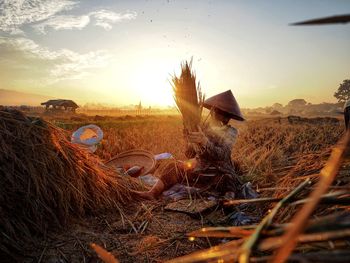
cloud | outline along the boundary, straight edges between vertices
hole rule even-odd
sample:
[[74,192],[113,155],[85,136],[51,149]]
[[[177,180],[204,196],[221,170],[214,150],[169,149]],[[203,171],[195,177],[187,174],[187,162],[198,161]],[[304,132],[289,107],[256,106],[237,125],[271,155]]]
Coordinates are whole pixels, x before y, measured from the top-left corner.
[[86,76],[90,74],[89,71],[90,70],[107,66],[109,58],[112,57],[105,51],[101,50],[85,53],[87,54],[79,54],[75,52],[68,50],[62,50],[60,56],[63,61],[62,63],[58,63],[50,72],[51,76],[54,82],[67,79],[81,79]]
[[0,0],[0,30],[13,35],[23,34],[25,33],[21,30],[21,26],[28,24],[39,22],[47,19],[58,13],[66,10],[70,10],[76,6],[77,2],[68,0],[62,0],[58,1],[54,0]]
[[43,34],[45,34],[47,28],[51,28],[55,30],[72,29],[81,29],[88,25],[90,22],[90,18],[88,15],[78,16],[70,16],[66,15],[68,16],[56,16],[49,19],[48,20],[36,25],[33,25],[33,28],[37,30],[39,32]]
[[70,29],[81,29],[85,27],[93,20],[95,25],[103,28],[106,30],[111,30],[113,24],[126,20],[131,20],[137,18],[137,13],[133,12],[117,13],[112,11],[106,10],[101,10],[97,11],[91,12],[89,14],[80,16],[73,16],[69,15],[61,16],[54,16],[44,21],[39,24],[33,26],[39,33],[46,34],[48,27],[55,30]]
[[110,30],[114,24],[122,21],[135,19],[138,13],[129,11],[122,13],[118,13],[104,9],[95,11],[81,15],[66,15],[61,13],[75,8],[79,2],[74,0],[0,0],[0,33],[4,32],[7,37],[0,37],[0,71],[10,73],[7,78],[9,82],[15,79],[22,78],[27,80],[36,79],[43,83],[50,84],[63,80],[70,79],[80,79],[90,74],[93,69],[101,68],[107,65],[111,55],[103,50],[99,50],[81,54],[68,49],[51,50],[38,44],[25,36],[24,30],[26,25],[32,26],[39,33],[46,34],[49,29],[56,30],[62,30],[83,29],[90,23],[96,26],[102,27],[106,30]]
[[134,12],[130,12],[130,11],[123,13],[116,13],[112,11],[106,10],[99,10],[101,11],[92,12],[89,14],[95,18],[95,25],[104,28],[105,30],[109,30],[112,29],[112,24],[114,24],[120,22],[124,20],[131,20],[136,19],[138,13]]
[[24,38],[10,38],[0,37],[0,54],[7,54],[11,59],[12,54],[16,53],[17,64],[22,63],[24,59],[29,64],[32,60],[39,64],[45,64],[45,68],[48,72],[48,76],[43,76],[46,78],[47,84],[52,84],[59,81],[69,79],[79,79],[88,75],[92,69],[104,67],[108,64],[110,56],[106,51],[100,50],[82,54],[66,49],[61,49],[57,51],[52,51],[46,48],[40,46],[30,39]]
[[128,11],[123,13],[118,13],[104,9],[91,12],[87,14],[79,16],[67,15],[57,15],[58,13],[70,10],[77,6],[79,2],[72,0],[0,0],[0,31],[2,31],[12,35],[25,35],[21,28],[24,25],[31,24],[39,32],[45,34],[47,29],[50,28],[55,30],[72,29],[81,29],[85,27],[89,24],[92,18],[94,21],[94,25],[104,28],[106,30],[110,30],[113,24],[126,20],[136,19],[137,13]]

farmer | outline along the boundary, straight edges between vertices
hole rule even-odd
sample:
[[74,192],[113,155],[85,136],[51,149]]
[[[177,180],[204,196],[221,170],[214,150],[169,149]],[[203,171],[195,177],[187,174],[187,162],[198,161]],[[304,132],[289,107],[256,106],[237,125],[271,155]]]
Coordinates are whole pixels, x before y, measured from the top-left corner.
[[190,132],[184,131],[185,138],[188,143],[188,148],[185,155],[190,159],[184,162],[178,161],[172,161],[165,163],[166,167],[158,167],[155,174],[159,179],[155,185],[147,192],[134,192],[140,197],[144,199],[155,199],[166,190],[178,183],[188,184],[192,186],[213,188],[222,193],[231,192],[238,196],[243,185],[236,174],[234,166],[231,159],[231,151],[237,136],[237,129],[228,125],[229,119],[235,119],[243,122],[244,120],[239,107],[230,89],[229,90],[212,97],[206,100],[202,106],[210,110],[211,118],[211,125],[201,129],[199,126],[197,132]]

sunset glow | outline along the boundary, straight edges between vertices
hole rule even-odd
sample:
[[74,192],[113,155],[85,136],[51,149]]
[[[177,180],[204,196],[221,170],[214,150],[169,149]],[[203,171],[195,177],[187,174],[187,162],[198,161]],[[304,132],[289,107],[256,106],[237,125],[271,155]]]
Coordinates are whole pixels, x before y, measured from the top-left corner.
[[90,102],[106,103],[112,105],[138,104],[140,100],[144,106],[174,106],[169,80],[174,73],[179,71],[181,62],[193,58],[193,67],[207,97],[231,88],[242,107],[255,107],[271,105],[275,102],[285,104],[293,98],[303,98],[311,103],[334,102],[333,94],[341,81],[349,77],[350,63],[350,25],[335,25],[300,27],[288,26],[292,22],[315,17],[341,13],[350,9],[350,1],[292,1],[280,3],[275,1],[182,1],[80,1],[68,0],[55,4],[50,0],[31,3],[27,1],[4,1],[0,5],[0,89],[25,92],[53,97],[74,99],[79,104]]

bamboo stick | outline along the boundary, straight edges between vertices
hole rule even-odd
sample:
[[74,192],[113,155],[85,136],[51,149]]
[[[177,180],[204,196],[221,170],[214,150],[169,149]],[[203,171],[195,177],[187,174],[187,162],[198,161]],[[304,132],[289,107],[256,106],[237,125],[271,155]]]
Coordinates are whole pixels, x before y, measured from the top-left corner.
[[229,200],[224,202],[224,205],[228,205],[226,206],[232,205],[236,205],[249,203],[253,203],[270,202],[277,202],[282,200],[284,198],[278,197],[268,197],[264,198],[260,198],[248,199],[243,199]]
[[[271,197],[267,197],[265,198],[245,199],[239,199],[226,201],[225,200],[224,205],[236,205],[250,203],[270,202],[277,202],[283,199],[282,197],[275,197],[269,198]],[[331,192],[326,194],[322,196],[322,201],[326,201],[324,202],[330,201],[335,202],[334,197],[335,197],[348,193],[347,191],[337,191],[335,192]],[[294,202],[293,204],[297,204],[304,203],[310,201],[310,199],[309,198],[297,200],[296,200],[292,198],[287,203]],[[348,201],[343,198],[343,202],[347,202]]]
[[[333,231],[320,232],[318,233],[306,234],[298,236],[298,242],[303,243],[321,242],[340,239],[342,238],[346,238],[350,237],[350,229],[348,228],[349,229],[344,229]],[[272,237],[264,240],[258,247],[259,250],[263,251],[276,249],[282,245],[284,241],[282,237]]]

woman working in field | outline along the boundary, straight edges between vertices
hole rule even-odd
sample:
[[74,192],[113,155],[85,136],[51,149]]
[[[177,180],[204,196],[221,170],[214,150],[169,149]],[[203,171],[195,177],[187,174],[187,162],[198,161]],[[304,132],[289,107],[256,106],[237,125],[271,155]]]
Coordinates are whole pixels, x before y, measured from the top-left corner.
[[160,165],[156,171],[155,174],[159,179],[155,185],[147,192],[134,192],[140,197],[144,199],[155,199],[166,190],[178,183],[182,183],[192,186],[212,188],[222,193],[228,192],[232,192],[236,195],[240,194],[242,184],[237,175],[231,159],[231,151],[236,139],[237,131],[235,128],[228,125],[229,119],[234,119],[242,121],[244,120],[237,103],[231,91],[229,90],[219,94],[208,99],[204,102],[203,106],[209,109],[211,113],[211,125],[203,128],[203,130],[199,127],[197,132],[184,132],[187,141],[189,146],[186,152],[186,156],[193,159],[184,162],[178,161],[168,161]]

